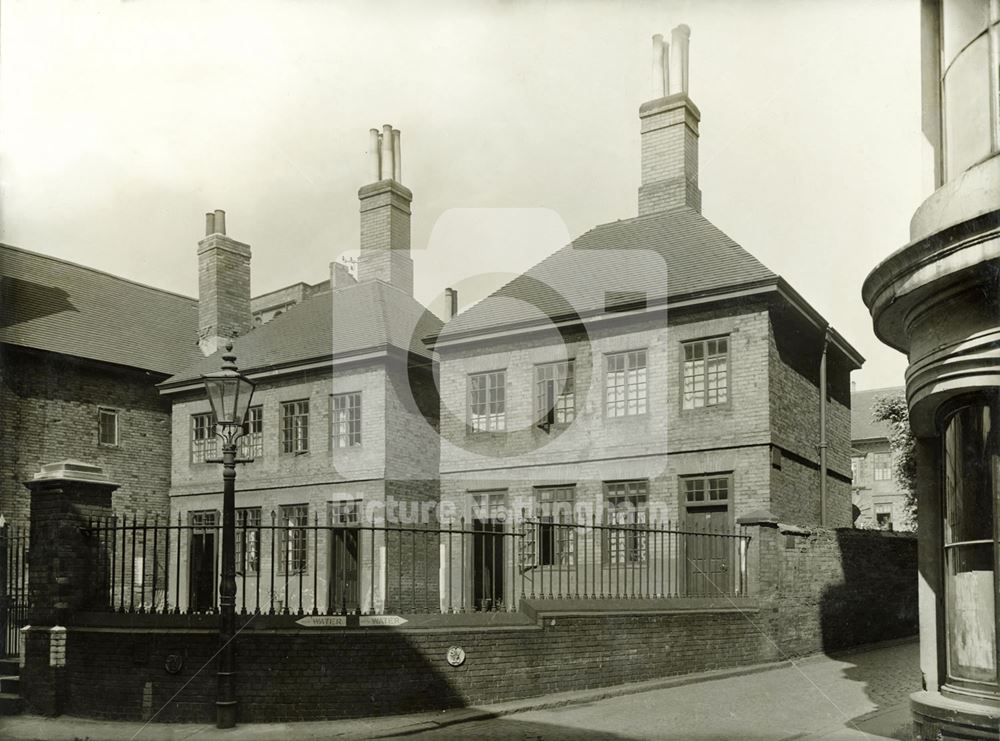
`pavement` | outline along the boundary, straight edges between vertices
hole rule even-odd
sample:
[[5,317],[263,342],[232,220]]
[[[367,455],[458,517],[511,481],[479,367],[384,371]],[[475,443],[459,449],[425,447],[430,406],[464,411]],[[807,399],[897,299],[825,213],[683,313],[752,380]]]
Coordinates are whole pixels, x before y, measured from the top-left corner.
[[749,741],[781,741],[879,739],[910,740],[909,694],[920,689],[919,652],[916,638],[831,656],[819,655],[786,662],[691,675],[594,690],[563,693],[491,705],[409,715],[335,721],[239,725],[236,729],[220,730],[211,725],[108,722],[66,717],[50,718],[23,716],[0,718],[0,738],[36,741],[161,741],[263,741],[267,739],[377,739],[400,738],[424,741],[443,739],[514,739],[556,741],[582,741],[624,739],[745,739]]

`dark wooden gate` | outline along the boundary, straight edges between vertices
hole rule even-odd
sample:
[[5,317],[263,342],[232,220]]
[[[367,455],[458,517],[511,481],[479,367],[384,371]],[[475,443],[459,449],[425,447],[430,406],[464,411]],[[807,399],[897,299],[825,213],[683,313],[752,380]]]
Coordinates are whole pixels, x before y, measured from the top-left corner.
[[205,612],[214,610],[216,603],[216,564],[218,524],[217,512],[212,511],[190,512],[191,523],[189,553],[189,609],[193,612]]
[[349,613],[358,612],[360,608],[359,547],[359,530],[355,527],[339,527],[332,530],[330,553],[330,587],[329,596],[330,604],[334,611]]

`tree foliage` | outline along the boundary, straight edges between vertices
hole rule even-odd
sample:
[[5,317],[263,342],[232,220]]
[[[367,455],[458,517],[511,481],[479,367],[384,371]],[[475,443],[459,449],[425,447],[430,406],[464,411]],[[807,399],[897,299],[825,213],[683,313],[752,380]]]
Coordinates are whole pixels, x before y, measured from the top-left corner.
[[893,475],[904,494],[907,513],[915,523],[916,513],[916,472],[915,439],[910,428],[907,402],[903,395],[878,397],[874,402],[872,410],[872,421],[887,424],[889,431],[888,437],[893,464]]

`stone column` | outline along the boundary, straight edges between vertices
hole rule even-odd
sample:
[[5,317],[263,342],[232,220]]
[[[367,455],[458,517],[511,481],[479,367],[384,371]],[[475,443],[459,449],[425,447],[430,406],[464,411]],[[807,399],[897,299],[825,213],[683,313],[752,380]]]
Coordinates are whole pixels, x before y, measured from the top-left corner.
[[47,465],[24,485],[31,491],[30,514],[30,544],[28,558],[29,611],[23,646],[21,684],[23,696],[31,712],[46,715],[59,715],[63,705],[68,638],[65,626],[72,623],[75,611],[100,606],[104,593],[101,575],[105,572],[97,542],[85,530],[90,520],[112,515],[112,494],[120,485],[110,482],[101,468],[77,461],[69,460]]

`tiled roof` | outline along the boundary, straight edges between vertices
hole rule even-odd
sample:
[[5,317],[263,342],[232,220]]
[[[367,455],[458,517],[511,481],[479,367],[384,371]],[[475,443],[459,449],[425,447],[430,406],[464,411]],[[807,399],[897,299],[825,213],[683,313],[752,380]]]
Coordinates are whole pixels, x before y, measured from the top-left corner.
[[[314,295],[233,342],[239,369],[247,373],[277,366],[286,366],[305,361],[355,354],[390,346],[428,358],[429,353],[421,338],[439,330],[441,321],[409,295],[380,281],[370,281]],[[219,370],[222,351],[212,356],[200,358],[181,372],[164,382],[167,387],[199,379],[202,374]]]
[[646,303],[714,293],[755,284],[775,283],[779,277],[693,209],[684,207],[672,210],[597,226],[450,321],[442,339],[471,335],[512,325],[527,324],[566,315],[569,308],[579,314],[600,311],[617,297],[624,301],[637,292],[645,295]]
[[147,286],[76,264],[0,243],[0,342],[164,373],[172,373],[192,362],[200,354],[197,348],[198,308],[194,299]]
[[889,429],[887,424],[872,421],[872,409],[876,399],[897,396],[905,396],[905,387],[888,387],[884,388],[856,391],[851,393],[851,437],[853,441],[887,438]]

